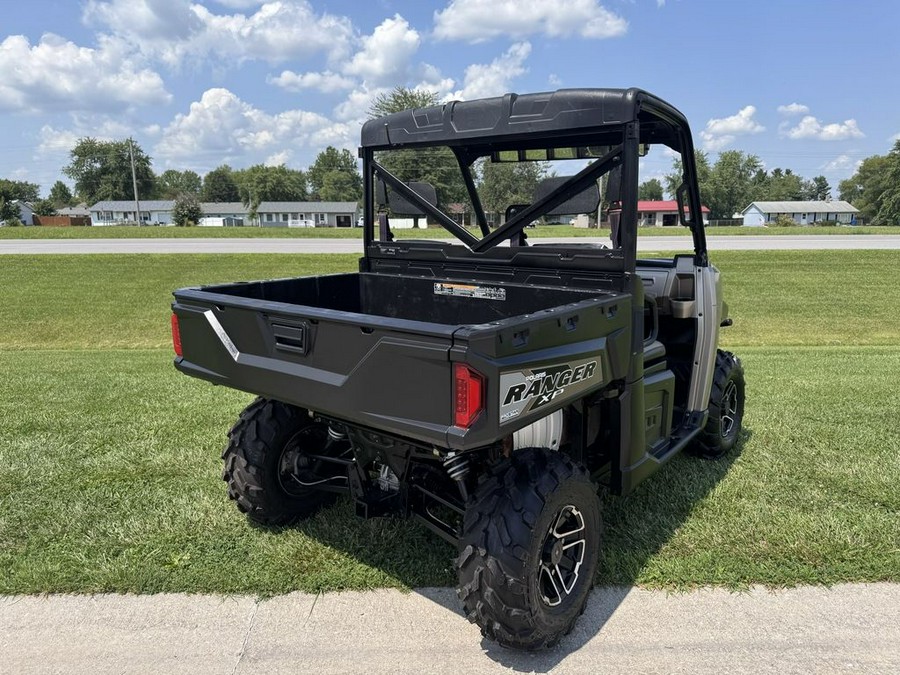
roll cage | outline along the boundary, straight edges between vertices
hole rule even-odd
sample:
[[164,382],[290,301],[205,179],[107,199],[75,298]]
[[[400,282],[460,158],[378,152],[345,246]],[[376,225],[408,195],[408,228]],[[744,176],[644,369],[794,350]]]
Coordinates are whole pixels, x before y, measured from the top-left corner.
[[[470,101],[453,101],[441,105],[403,111],[366,122],[362,129],[360,155],[363,161],[364,187],[364,240],[367,257],[376,241],[376,180],[383,183],[459,239],[473,254],[485,254],[504,241],[518,239],[526,225],[593,186],[602,175],[614,170],[620,171],[618,240],[613,248],[621,248],[625,270],[634,270],[636,259],[638,163],[640,145],[663,144],[682,155],[683,179],[676,193],[681,223],[692,231],[696,265],[708,265],[692,139],[687,120],[675,107],[641,89],[626,89],[567,89],[554,92],[524,95],[508,94],[502,97]],[[541,198],[512,215],[506,223],[491,232],[476,188],[472,170],[475,160],[512,152],[526,160],[530,151],[551,151],[558,149],[602,148],[586,167]],[[463,227],[376,160],[378,150],[448,147],[455,157],[472,206],[480,237]]]

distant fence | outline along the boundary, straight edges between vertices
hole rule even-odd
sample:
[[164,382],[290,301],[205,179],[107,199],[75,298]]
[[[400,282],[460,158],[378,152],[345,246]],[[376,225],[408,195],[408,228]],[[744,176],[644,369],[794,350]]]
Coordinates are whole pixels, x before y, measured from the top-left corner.
[[725,219],[709,220],[708,227],[743,226],[743,219],[738,219]]
[[91,226],[91,218],[88,216],[41,216],[34,214],[33,219],[35,225],[56,227],[79,226]]

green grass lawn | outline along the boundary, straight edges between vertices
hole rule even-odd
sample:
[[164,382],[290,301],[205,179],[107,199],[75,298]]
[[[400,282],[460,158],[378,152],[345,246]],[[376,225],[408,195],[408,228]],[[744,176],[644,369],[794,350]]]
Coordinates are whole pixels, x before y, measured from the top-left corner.
[[[168,255],[133,254],[129,255],[38,255],[3,256],[0,271],[0,349],[160,348],[169,345],[169,308],[172,290],[185,286],[231,281],[340,272],[355,269],[359,255],[350,254],[256,254],[190,254]],[[891,301],[895,291],[896,251],[720,251],[712,253],[713,262],[722,270],[726,299],[736,324],[722,333],[725,345],[887,345],[896,342],[900,321]]]
[[[267,530],[251,526],[226,499],[219,458],[227,430],[251,396],[182,376],[172,368],[168,329],[170,291],[181,285],[353,269],[356,256],[175,255],[169,256],[8,256],[0,270],[0,593],[166,591],[276,594],[284,592],[454,584],[450,547],[410,521],[356,521],[348,504],[342,502],[295,528]],[[900,394],[895,382],[900,369],[900,321],[892,302],[895,253],[886,251],[716,252],[736,326],[723,332],[724,343],[743,357],[748,381],[746,432],[739,452],[714,463],[679,456],[626,499],[604,498],[606,542],[598,582],[684,588],[708,583],[739,587],[754,583],[781,585],[900,579]]]
[[[362,228],[293,228],[239,227],[235,228],[201,227],[180,228],[172,227],[109,226],[105,227],[0,227],[0,239],[176,238],[362,238]],[[769,235],[900,234],[900,226],[822,227],[798,227],[781,228],[709,227],[706,231],[708,236],[754,236]],[[566,226],[540,226],[526,230],[531,238],[551,237],[608,237],[608,230],[585,229]],[[427,229],[396,230],[397,238],[453,238],[451,234],[442,228],[434,227]],[[652,227],[639,229],[640,236],[689,236],[689,230],[681,227]]]

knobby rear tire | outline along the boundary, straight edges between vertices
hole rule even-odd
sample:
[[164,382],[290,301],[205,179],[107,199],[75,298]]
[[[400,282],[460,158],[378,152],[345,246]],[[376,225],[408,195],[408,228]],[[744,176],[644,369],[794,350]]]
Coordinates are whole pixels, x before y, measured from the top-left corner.
[[[585,470],[563,454],[540,448],[516,450],[511,458],[498,465],[481,484],[467,505],[459,546],[457,565],[459,581],[458,592],[468,619],[481,627],[483,635],[508,647],[531,650],[552,646],[571,629],[585,608],[598,565],[601,527],[599,501],[595,487]],[[547,571],[548,544],[561,517],[576,514],[582,521],[584,537],[583,558],[574,579],[570,578],[570,593],[554,595]],[[570,549],[577,556],[579,544]]]
[[228,443],[222,455],[224,462],[223,479],[227,484],[229,498],[235,501],[238,509],[255,522],[268,526],[284,526],[311,515],[324,505],[332,501],[336,495],[311,488],[298,487],[289,493],[283,486],[279,477],[282,455],[286,448],[300,433],[317,424],[309,418],[307,411],[278,401],[258,398],[241,413],[237,422],[228,433]]

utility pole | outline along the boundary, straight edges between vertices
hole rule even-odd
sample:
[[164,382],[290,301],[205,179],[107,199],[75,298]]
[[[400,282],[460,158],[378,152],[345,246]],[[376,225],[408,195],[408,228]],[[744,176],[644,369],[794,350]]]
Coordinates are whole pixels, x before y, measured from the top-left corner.
[[136,222],[138,226],[142,225],[140,206],[136,177],[133,150],[133,142],[132,138],[129,138],[129,151],[133,184],[135,208]]

